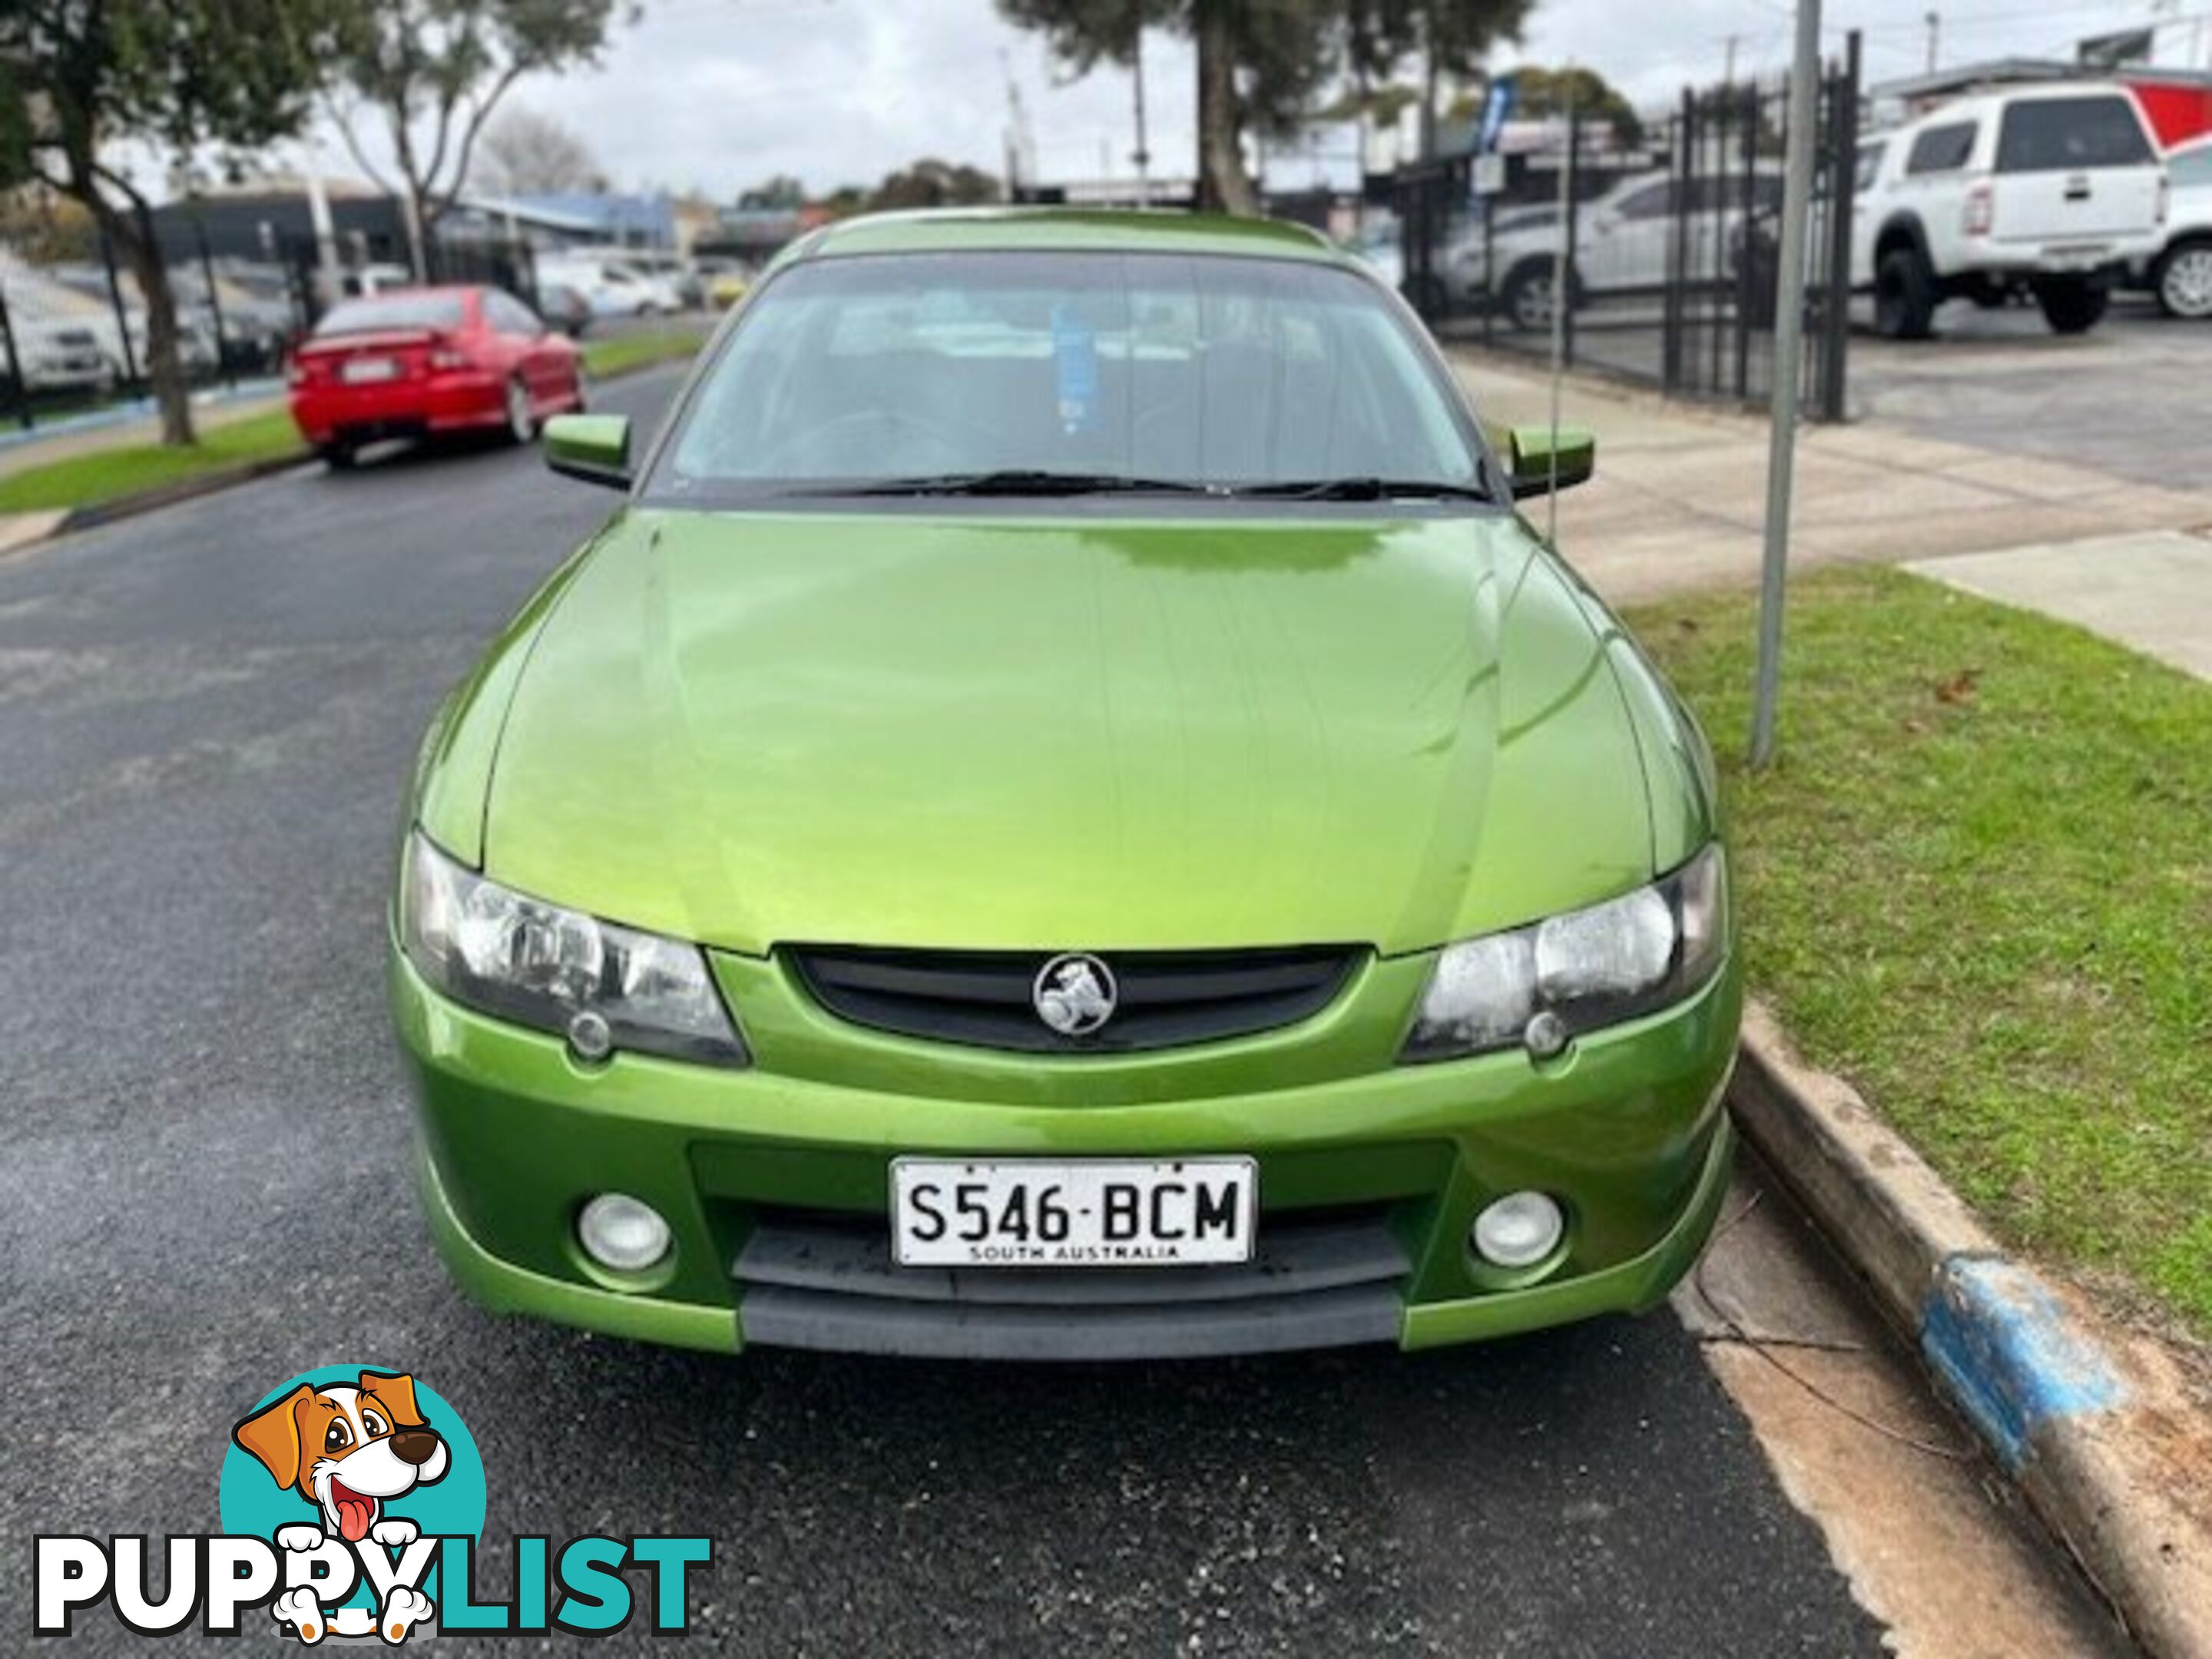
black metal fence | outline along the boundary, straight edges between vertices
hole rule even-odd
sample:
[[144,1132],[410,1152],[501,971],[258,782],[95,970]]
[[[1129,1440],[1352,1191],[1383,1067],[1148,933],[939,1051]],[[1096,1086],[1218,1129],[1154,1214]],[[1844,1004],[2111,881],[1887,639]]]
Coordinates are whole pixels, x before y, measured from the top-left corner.
[[[328,269],[313,236],[273,233],[255,240],[251,255],[222,248],[196,216],[163,224],[159,241],[177,315],[179,356],[187,382],[197,388],[272,380],[283,375],[292,349],[334,300],[370,286],[410,283],[405,252],[342,237],[333,245]],[[101,238],[75,258],[29,258],[0,246],[0,423],[24,428],[136,401],[149,392],[148,307],[127,263]],[[493,283],[536,304],[535,261],[520,240],[433,238],[424,250],[433,281]]]
[[[1784,148],[1791,88],[1784,80],[1685,90],[1676,108],[1638,123],[1585,121],[1570,114],[1547,144],[1485,162],[1462,156],[1406,169],[1397,178],[1405,291],[1439,337],[1549,356],[1556,300],[1565,295],[1560,331],[1566,362],[1613,372],[1681,396],[1753,402],[1771,392]],[[1808,245],[1803,408],[1814,418],[1842,419],[1845,408],[1851,193],[1859,110],[1857,37],[1851,36],[1844,58],[1826,69],[1816,88],[1814,188]]]

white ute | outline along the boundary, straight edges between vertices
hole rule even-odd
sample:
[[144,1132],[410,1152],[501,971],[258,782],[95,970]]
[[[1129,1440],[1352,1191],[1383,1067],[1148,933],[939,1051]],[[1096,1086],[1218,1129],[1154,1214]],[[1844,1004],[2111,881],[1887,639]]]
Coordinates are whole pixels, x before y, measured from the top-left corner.
[[1875,294],[1877,331],[1893,339],[1925,338],[1939,303],[1960,296],[1996,307],[2022,290],[2033,295],[2054,331],[2074,334],[2092,327],[2104,313],[2111,287],[2133,264],[2158,255],[2168,191],[2166,172],[2135,98],[2119,85],[2065,82],[1992,91],[1961,98],[1860,148],[1859,191],[1853,212],[1853,282]]

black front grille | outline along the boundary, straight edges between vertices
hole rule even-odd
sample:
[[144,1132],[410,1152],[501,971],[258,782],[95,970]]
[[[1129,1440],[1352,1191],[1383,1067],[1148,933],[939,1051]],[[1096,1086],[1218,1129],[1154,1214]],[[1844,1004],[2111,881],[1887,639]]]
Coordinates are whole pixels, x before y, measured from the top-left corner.
[[1102,1028],[1085,1036],[1065,1036],[1043,1022],[1032,1002],[1036,981],[1052,952],[975,952],[800,946],[786,952],[802,983],[821,1006],[841,1018],[878,1030],[950,1043],[1037,1053],[1132,1052],[1205,1043],[1279,1029],[1310,1018],[1328,1006],[1346,982],[1363,953],[1343,946],[1221,951],[1097,953],[1116,980],[1118,1006]]

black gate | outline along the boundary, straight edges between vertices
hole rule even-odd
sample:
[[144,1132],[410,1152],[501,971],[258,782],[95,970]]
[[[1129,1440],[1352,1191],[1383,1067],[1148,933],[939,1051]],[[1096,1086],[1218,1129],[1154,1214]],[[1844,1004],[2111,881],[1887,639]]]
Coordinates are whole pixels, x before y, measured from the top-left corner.
[[[1440,338],[1550,355],[1555,301],[1564,286],[1566,310],[1558,322],[1567,362],[1612,372],[1686,397],[1758,402],[1771,392],[1784,138],[1791,91],[1786,80],[1686,90],[1674,111],[1640,124],[1594,123],[1570,115],[1548,143],[1486,163],[1502,179],[1464,156],[1404,169],[1397,177],[1406,293]],[[1816,90],[1814,178],[1808,254],[1803,408],[1815,418],[1842,419],[1845,408],[1851,200],[1858,118],[1858,42],[1851,35],[1844,59],[1824,70]]]

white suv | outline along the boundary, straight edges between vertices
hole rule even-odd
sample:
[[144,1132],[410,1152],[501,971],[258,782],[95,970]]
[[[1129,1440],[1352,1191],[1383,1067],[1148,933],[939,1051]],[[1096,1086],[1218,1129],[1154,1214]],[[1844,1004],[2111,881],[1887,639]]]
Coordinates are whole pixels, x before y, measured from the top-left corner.
[[2167,178],[2139,108],[2126,89],[2111,84],[2068,82],[1993,91],[1954,100],[1905,127],[1863,143],[1853,219],[1853,284],[1874,290],[1878,331],[1893,338],[1925,338],[1938,303],[1959,296],[1994,306],[2022,290],[2033,295],[2053,331],[2070,334],[2091,328],[2104,313],[2110,288],[2130,264],[2159,252]]

